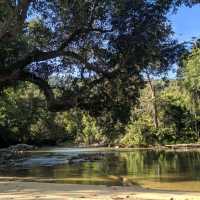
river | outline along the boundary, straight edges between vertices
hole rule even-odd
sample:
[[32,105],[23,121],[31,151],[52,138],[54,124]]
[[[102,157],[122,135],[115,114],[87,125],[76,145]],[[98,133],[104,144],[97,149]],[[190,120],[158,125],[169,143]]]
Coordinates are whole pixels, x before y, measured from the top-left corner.
[[[126,185],[127,183],[135,184],[144,188],[177,190],[184,191],[196,191],[200,192],[200,151],[164,151],[145,149],[123,149],[101,148],[44,148],[31,152],[31,155],[25,159],[19,160],[17,161],[15,166],[0,170],[0,178],[13,178],[19,180],[27,180],[44,182],[88,184],[113,185]],[[98,154],[100,151],[103,156],[100,160],[74,163],[69,163],[69,159],[80,154],[87,156]]]

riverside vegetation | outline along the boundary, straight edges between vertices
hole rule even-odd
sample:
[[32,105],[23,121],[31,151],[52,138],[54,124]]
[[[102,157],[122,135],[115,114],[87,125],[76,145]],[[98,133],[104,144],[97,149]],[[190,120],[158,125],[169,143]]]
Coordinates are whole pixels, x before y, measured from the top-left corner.
[[[176,79],[172,80],[151,80],[151,83],[154,88],[155,96],[152,93],[151,86],[147,80],[144,86],[140,91],[140,96],[137,102],[131,109],[131,114],[126,116],[127,121],[119,121],[119,115],[123,113],[105,112],[97,117],[91,116],[88,111],[83,111],[77,108],[72,109],[69,111],[55,113],[47,110],[45,99],[38,88],[29,83],[22,83],[14,88],[9,88],[3,91],[0,100],[1,107],[0,112],[1,140],[1,146],[7,146],[12,144],[23,143],[38,145],[55,145],[61,143],[85,144],[88,145],[96,143],[104,145],[113,144],[129,146],[134,145],[149,145],[185,143],[195,143],[199,141],[200,125],[200,98],[199,94],[200,88],[200,59],[200,48],[195,45],[192,50],[181,60],[182,65]],[[155,117],[157,120],[157,126],[155,123]]]

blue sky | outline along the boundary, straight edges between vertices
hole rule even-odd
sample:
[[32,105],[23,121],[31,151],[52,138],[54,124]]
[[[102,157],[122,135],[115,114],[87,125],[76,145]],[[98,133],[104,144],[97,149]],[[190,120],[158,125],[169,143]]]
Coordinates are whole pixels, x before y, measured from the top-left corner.
[[193,38],[191,37],[199,37],[200,39],[200,5],[196,5],[191,8],[182,6],[175,15],[171,15],[170,14],[169,19],[172,23],[172,26],[175,33],[175,37],[181,42],[185,41],[189,41]]
[[[180,42],[188,41],[186,42],[192,41],[193,37],[200,38],[200,5],[196,5],[191,8],[183,6],[182,7],[178,9],[177,13],[169,16],[169,20],[171,21],[174,33],[174,37]],[[176,69],[177,69],[176,65],[174,65],[174,69],[169,72],[168,75],[171,78],[175,78],[176,76]]]

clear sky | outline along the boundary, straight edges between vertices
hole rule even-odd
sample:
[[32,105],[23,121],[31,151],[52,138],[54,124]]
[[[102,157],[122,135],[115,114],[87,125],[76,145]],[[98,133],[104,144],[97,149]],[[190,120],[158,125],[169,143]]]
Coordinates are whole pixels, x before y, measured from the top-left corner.
[[[169,16],[169,20],[171,21],[174,33],[175,33],[174,37],[180,42],[188,41],[186,42],[192,41],[193,37],[200,38],[200,5],[196,5],[191,8],[187,7],[184,6],[178,9],[177,13]],[[176,76],[176,69],[177,69],[176,65],[174,65],[174,69],[169,72],[168,75],[171,78],[175,78]]]
[[199,37],[200,39],[200,5],[196,5],[191,8],[187,7],[184,6],[184,7],[179,8],[178,12],[174,15],[170,15],[169,18],[172,23],[173,29],[175,33],[175,37],[181,42],[184,41],[188,41],[192,40],[192,37]]

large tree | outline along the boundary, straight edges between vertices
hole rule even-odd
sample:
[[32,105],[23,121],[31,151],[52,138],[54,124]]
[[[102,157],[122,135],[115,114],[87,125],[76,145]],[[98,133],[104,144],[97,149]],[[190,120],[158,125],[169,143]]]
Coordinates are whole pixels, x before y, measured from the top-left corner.
[[[1,0],[0,5],[0,82],[1,90],[7,87],[13,87],[20,81],[28,81],[37,85],[43,92],[46,97],[48,109],[52,111],[56,111],[72,108],[76,106],[95,110],[122,104],[122,102],[134,102],[138,92],[138,86],[140,86],[142,81],[142,71],[147,67],[165,70],[174,62],[180,50],[175,40],[171,38],[172,32],[166,16],[168,12],[173,6],[183,1],[174,1],[122,0],[16,0]],[[51,79],[61,79],[65,82],[60,94],[56,98]]]

